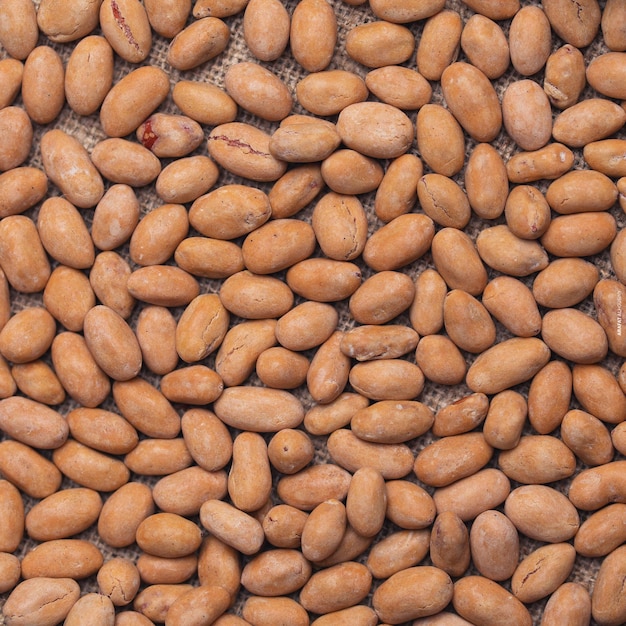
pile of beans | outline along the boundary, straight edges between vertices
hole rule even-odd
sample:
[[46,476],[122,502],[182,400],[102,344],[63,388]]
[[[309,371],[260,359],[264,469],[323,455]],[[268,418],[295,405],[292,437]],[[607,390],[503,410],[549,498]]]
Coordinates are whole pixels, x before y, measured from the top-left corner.
[[2,0],[0,19],[0,624],[17,625],[187,626],[566,625],[618,626],[626,621],[626,330],[623,326],[626,283],[626,2],[587,0],[286,0]]

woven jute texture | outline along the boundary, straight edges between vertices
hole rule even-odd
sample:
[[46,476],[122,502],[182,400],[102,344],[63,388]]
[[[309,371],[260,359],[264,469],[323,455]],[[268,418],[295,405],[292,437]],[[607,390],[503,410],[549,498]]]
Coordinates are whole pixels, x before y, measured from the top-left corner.
[[[176,71],[165,61],[170,41],[154,34],[151,54],[141,65],[159,66],[168,73],[173,86],[179,79],[202,81],[223,87],[225,73],[233,64],[243,61],[258,62],[247,48],[243,36],[243,14],[224,18],[232,34],[224,54],[191,71]],[[52,128],[59,128],[72,135],[90,152],[105,136],[97,113],[83,118],[65,106],[58,118],[48,126],[35,125],[33,146],[26,165],[43,168],[39,146],[42,135]],[[376,19],[367,5],[351,6],[339,0],[328,0],[334,9],[338,25],[338,39],[333,58],[328,69],[346,69],[364,78],[369,69],[351,59],[345,52],[345,37],[353,27]],[[295,61],[288,48],[279,59],[271,63],[260,63],[277,75],[288,87],[294,97],[293,113],[309,113],[298,103],[295,93],[296,86],[308,73]],[[419,399],[435,411],[472,393],[466,385],[449,386],[437,385],[427,381]],[[591,591],[601,560],[578,557],[568,580],[580,582]],[[101,549],[105,560],[118,555],[137,559],[139,550],[132,547],[121,550],[112,549],[99,538],[94,527],[79,536],[94,542]],[[152,184],[136,190],[143,216],[161,204]],[[11,291],[13,313],[31,306],[42,306],[42,293],[26,294]],[[383,225],[374,212],[375,192],[358,196],[367,213],[370,234]],[[505,161],[519,150],[503,130],[493,143]],[[272,185],[242,179],[222,169],[216,186],[239,182],[268,191]],[[236,120],[254,125],[271,133],[279,125],[262,120],[240,108]],[[434,266],[429,252],[421,258],[400,270],[414,279],[426,268]],[[464,231],[474,239],[484,227],[504,223],[504,217],[488,222],[474,215]],[[614,278],[607,251],[590,260],[599,268],[600,278]],[[339,314],[339,328],[345,330],[357,325],[349,314],[347,301],[335,303]],[[523,77],[512,68],[493,82],[500,97],[508,84]],[[586,63],[606,50],[600,32],[594,42],[583,51]],[[312,437],[316,447],[315,463],[330,462],[324,437]],[[445,8],[457,10],[465,23],[474,13],[459,0],[448,0]],[[52,45],[66,64],[74,44],[52,44],[42,35],[39,44]],[[115,57],[115,82],[137,67]],[[430,433],[409,442],[415,455],[435,438]],[[217,293],[221,282],[199,278],[202,293]],[[535,623],[539,625],[546,598],[529,606]],[[541,544],[521,536],[521,557],[525,556]],[[314,403],[305,387],[293,391],[308,410]],[[603,364],[615,374],[621,365],[621,360],[610,353]],[[243,588],[230,611],[239,615],[248,593]],[[432,82],[432,102],[445,104],[439,83]],[[169,113],[181,113],[173,102],[171,94],[158,110]],[[26,535],[16,554],[21,557],[36,546]],[[611,211],[621,229],[626,222],[626,217],[616,204]],[[158,387],[160,378],[144,367],[140,375]],[[80,582],[84,591],[98,591],[95,577]],[[419,43],[424,22],[407,24]],[[550,485],[567,494],[572,477]],[[134,329],[143,304],[138,302],[128,322]],[[596,315],[590,297],[577,307],[592,315]],[[574,168],[587,168],[580,150],[575,150]],[[497,342],[512,336],[497,321]],[[313,203],[296,215],[298,219],[310,221]],[[153,485],[159,478],[133,475],[131,479]],[[77,406],[72,400],[56,408],[64,415]],[[364,280],[374,272],[357,258]],[[466,135],[466,156],[470,155],[476,143]],[[114,401],[110,397],[101,407],[117,412]],[[378,537],[383,537],[397,529],[388,523]],[[89,226],[94,212],[85,209],[81,213]],[[298,0],[285,0],[284,4],[291,14]],[[395,319],[394,323],[409,325],[407,313]],[[39,205],[25,213],[36,221]],[[129,260],[128,245],[115,250]],[[192,154],[207,154],[206,141]],[[464,186],[464,169],[453,179]],[[535,185],[542,191],[546,190],[549,181],[540,181]],[[553,40],[553,51],[564,44],[556,36]],[[51,184],[48,196],[60,195],[60,191]],[[246,384],[261,385],[254,373]],[[528,383],[514,388],[526,396]],[[417,67],[414,54],[405,66],[412,68]],[[203,362],[212,368],[216,357],[212,355]],[[540,6],[540,2],[522,0],[522,5]],[[63,489],[76,486],[72,481],[64,479]],[[36,502],[25,496],[26,511]],[[495,452],[489,466],[497,467],[498,456]],[[582,97],[591,97],[595,94],[588,86]],[[468,366],[476,356],[464,352]],[[530,78],[543,84],[542,72]],[[417,111],[407,111],[414,125]],[[508,32],[510,20],[499,23]],[[409,152],[419,156],[415,142]],[[417,483],[417,477],[412,473],[406,479]],[[181,308],[172,310],[177,319],[182,312]],[[178,404],[177,409],[181,415],[187,407]],[[523,279],[530,286],[534,275]],[[489,268],[490,279],[499,274]],[[531,435],[532,429],[528,424],[524,432]],[[579,461],[577,473],[586,467]],[[21,96],[13,103],[22,107]],[[466,575],[478,572],[471,566]],[[6,52],[0,49],[0,58],[6,58]],[[466,60],[461,50],[457,60]],[[573,399],[571,408],[581,408]],[[6,594],[0,597],[0,607],[6,599]],[[581,512],[581,523],[589,514]],[[410,354],[403,357],[414,361],[414,355]],[[206,137],[211,127],[204,127]],[[7,436],[0,431],[0,441]],[[380,582],[374,581],[372,592]],[[314,255],[323,256],[318,248]],[[359,558],[364,563],[367,553]],[[43,359],[51,363],[48,354]],[[422,564],[431,563],[427,557]],[[280,502],[274,493],[274,502]],[[413,211],[421,212],[417,205]],[[234,318],[231,325],[240,321]],[[296,296],[296,303],[303,301]]]

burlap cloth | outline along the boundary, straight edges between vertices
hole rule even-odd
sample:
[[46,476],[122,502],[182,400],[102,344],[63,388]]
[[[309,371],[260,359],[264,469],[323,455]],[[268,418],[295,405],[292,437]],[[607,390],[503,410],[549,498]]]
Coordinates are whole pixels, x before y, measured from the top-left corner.
[[[143,63],[160,67],[169,73],[172,85],[181,78],[205,81],[222,87],[225,71],[233,64],[242,61],[256,61],[245,45],[242,33],[243,14],[224,18],[232,32],[226,51],[215,59],[194,70],[182,72],[172,69],[166,61],[169,41],[155,34],[150,57]],[[90,151],[104,136],[97,114],[82,118],[67,106],[50,126],[35,125],[33,148],[26,164],[42,168],[39,142],[43,133],[53,127],[60,128],[74,136]],[[340,0],[329,0],[337,16],[338,38],[334,56],[328,69],[346,69],[364,77],[368,69],[349,58],[345,52],[345,36],[355,26],[375,19],[367,4],[353,8]],[[266,66],[282,79],[294,95],[293,113],[307,113],[295,99],[295,86],[306,74],[287,50],[280,59]],[[419,399],[435,411],[471,392],[465,385],[450,387],[427,383]],[[601,560],[578,557],[569,580],[579,582],[591,590]],[[79,536],[93,541],[102,550],[105,560],[114,556],[138,557],[138,551],[132,547],[122,550],[113,550],[99,539],[93,527]],[[154,184],[136,190],[143,215],[162,203],[154,192]],[[41,294],[27,295],[12,291],[13,312],[29,306],[42,304]],[[493,144],[506,161],[518,149],[503,130]],[[364,194],[360,199],[368,214],[370,234],[382,225],[373,212],[374,193]],[[271,132],[278,125],[258,119],[240,108],[237,119]],[[217,185],[232,183],[251,184],[268,192],[270,185],[243,180],[222,169]],[[401,270],[413,278],[433,263],[428,252],[420,259]],[[592,259],[599,269],[601,278],[613,277],[607,251]],[[484,226],[505,222],[503,218],[487,223],[474,216],[465,230],[473,239]],[[500,95],[510,81],[523,78],[511,68],[493,83]],[[340,329],[351,328],[353,324],[345,301],[337,303]],[[606,50],[599,33],[593,44],[583,50],[586,62]],[[323,463],[329,460],[324,437],[313,437],[316,447],[315,463]],[[448,0],[446,7],[457,10],[465,22],[473,13],[459,0]],[[42,35],[39,43],[52,45],[67,63],[73,44],[51,44]],[[136,67],[116,57],[115,74],[116,82]],[[430,433],[409,443],[416,454],[433,439]],[[546,599],[528,606],[535,621],[539,624]],[[200,279],[202,292],[218,292],[219,281]],[[521,558],[540,544],[521,536]],[[616,373],[622,360],[610,354],[603,364]],[[314,403],[305,388],[294,391],[308,409]],[[33,548],[35,543],[26,536],[16,555],[21,556]],[[180,113],[170,96],[159,109],[164,112]],[[444,103],[440,85],[433,82],[432,102]],[[243,588],[231,611],[239,614],[247,593]],[[620,228],[626,223],[626,216],[616,205],[612,210]],[[81,582],[84,591],[97,591],[95,577]],[[140,374],[158,387],[159,378],[145,368]],[[408,25],[419,43],[423,22]],[[57,409],[64,415],[77,405],[69,399]],[[566,494],[572,478],[552,485]],[[580,304],[580,309],[593,314],[593,304],[589,298]],[[575,168],[586,168],[580,150],[576,150]],[[132,476],[133,480],[154,484],[156,477]],[[299,219],[310,220],[312,205],[297,215]],[[133,328],[142,305],[138,303],[129,321]],[[511,335],[497,323],[499,341]],[[284,4],[291,13],[297,4],[297,0],[285,0]],[[357,259],[366,279],[373,271]],[[86,210],[81,212],[89,225],[94,211]],[[466,149],[469,156],[475,144],[466,136]],[[117,410],[111,397],[102,406],[111,410]],[[206,141],[193,154],[207,154]],[[48,195],[60,195],[58,189],[51,184]],[[463,186],[463,170],[453,178]],[[25,505],[27,510],[36,503],[25,496]],[[26,213],[36,220],[38,206]],[[117,251],[128,259],[128,245]],[[543,192],[548,185],[544,180],[536,184]],[[522,0],[522,5],[540,5],[540,2]],[[564,43],[555,37],[553,43],[554,50]],[[381,533],[381,537],[393,530],[390,523]],[[407,316],[403,315],[395,321],[408,324]],[[528,384],[515,388],[525,395]],[[415,68],[415,55],[405,65]],[[261,384],[254,374],[248,384]],[[510,22],[500,22],[506,34]],[[588,88],[582,97],[591,97],[594,93]],[[213,366],[214,356],[206,359],[206,365]],[[76,485],[65,478],[64,488]],[[539,74],[532,78],[542,84],[543,76]],[[495,453],[490,465],[495,466],[498,457]],[[411,110],[409,115],[415,123],[416,112]],[[468,364],[473,360],[472,355],[465,354]],[[418,481],[412,472],[406,479]],[[6,594],[0,597],[0,607],[6,599]],[[175,309],[174,314],[178,317],[183,309]],[[6,52],[0,49],[0,58],[6,57]],[[22,105],[19,95],[14,104]],[[181,414],[186,407],[176,406]],[[414,143],[411,153],[418,154]],[[572,408],[580,408],[573,399]],[[582,511],[581,522],[588,516]],[[477,573],[472,567],[466,574]],[[205,136],[212,128],[205,127]],[[577,472],[584,468],[580,462]],[[618,136],[626,136],[623,129]],[[497,275],[490,269],[490,277]],[[532,276],[526,280],[531,285]],[[6,437],[0,432],[0,440]],[[464,58],[460,51],[459,60]]]

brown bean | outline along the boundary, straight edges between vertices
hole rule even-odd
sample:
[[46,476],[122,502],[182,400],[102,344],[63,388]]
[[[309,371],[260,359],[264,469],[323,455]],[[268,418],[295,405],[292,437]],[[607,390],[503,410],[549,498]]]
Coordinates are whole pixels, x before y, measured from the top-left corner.
[[574,161],[574,154],[565,144],[557,142],[551,142],[535,151],[525,151],[513,155],[506,164],[507,174],[510,182],[522,184],[544,179],[554,179],[571,169]]
[[358,25],[350,30],[345,40],[346,52],[351,59],[369,68],[377,68],[392,65],[401,65],[413,54],[415,47],[415,39],[407,27],[382,20],[376,20],[372,22]]
[[57,539],[42,542],[25,554],[22,560],[22,577],[26,579],[43,577],[83,579],[96,574],[103,562],[103,555],[99,548],[88,541],[80,539]]
[[552,53],[546,61],[544,82],[543,87],[552,105],[559,109],[566,109],[577,102],[586,83],[584,58],[580,50],[571,44],[565,44]]
[[343,69],[332,69],[319,71],[310,73],[296,84],[296,95],[299,103],[308,111],[319,116],[326,116],[338,114],[344,108],[350,104],[367,100],[368,90],[364,80],[357,74]]
[[24,107],[32,121],[39,124],[48,124],[54,121],[59,115],[65,102],[65,93],[64,86],[65,70],[62,58],[56,50],[48,45],[40,45],[31,51],[24,63],[24,69],[22,81],[22,99]]
[[0,514],[2,521],[2,531],[0,535],[0,551],[10,553],[17,550],[24,536],[25,522],[24,505],[18,487],[3,478],[0,482]]
[[336,16],[328,3],[322,0],[308,0],[300,4],[291,16],[290,37],[290,46],[295,59],[307,72],[316,72],[324,70],[329,64],[334,53],[338,35]]
[[464,574],[470,564],[470,555],[469,532],[464,522],[454,512],[448,511],[437,515],[432,527],[430,546],[430,554],[432,563],[450,576],[458,577]]
[[433,81],[438,81],[446,67],[457,60],[460,45],[460,41],[463,27],[463,22],[459,15],[456,11],[443,9],[429,17],[426,21],[417,48],[416,58],[418,71],[427,79]]
[[510,59],[509,43],[502,29],[495,21],[477,12],[469,17],[462,30],[460,44],[463,51],[471,63],[480,69],[488,78],[493,79],[499,78],[505,72],[509,65]]
[[566,582],[560,586],[553,592],[545,606],[542,622],[542,626],[552,626],[557,624],[563,618],[568,619],[573,626],[576,626],[588,623],[591,618],[591,600],[589,592],[582,584],[573,582]]
[[548,0],[543,7],[553,29],[558,36],[565,41],[579,48],[584,48],[593,40],[599,28],[601,19],[601,12],[598,3],[594,0],[586,0],[580,3],[579,7],[572,7],[570,3],[559,0]]
[[370,550],[367,559],[366,564],[374,577],[379,579],[388,578],[395,573],[416,565],[427,555],[429,547],[430,530],[426,528],[417,530],[398,530],[377,541]]
[[433,498],[422,486],[405,479],[395,479],[386,482],[387,503],[386,518],[401,528],[409,530],[417,530],[428,529],[436,517],[437,510]]
[[319,465],[312,465],[295,474],[281,477],[277,485],[277,492],[282,500],[287,504],[304,511],[310,511],[323,501],[334,498],[340,500],[344,499],[348,491],[351,478],[351,474],[346,470],[333,463]]
[[518,564],[520,539],[517,530],[513,524],[504,514],[497,510],[486,510],[479,514],[473,522],[470,531],[470,544],[472,561],[481,575],[495,581],[504,581],[512,576]]
[[374,209],[378,218],[385,222],[389,222],[394,218],[410,212],[417,200],[416,186],[423,173],[423,166],[420,158],[411,154],[405,154],[391,161],[380,183],[375,196]]
[[512,449],[519,444],[528,412],[527,402],[524,396],[518,392],[509,389],[500,392],[492,397],[483,427],[483,432],[488,443],[495,448],[503,450]]
[[370,70],[365,77],[365,83],[370,92],[383,102],[403,110],[417,110],[430,101],[432,94],[432,88],[427,80],[418,71],[402,66],[390,65]]

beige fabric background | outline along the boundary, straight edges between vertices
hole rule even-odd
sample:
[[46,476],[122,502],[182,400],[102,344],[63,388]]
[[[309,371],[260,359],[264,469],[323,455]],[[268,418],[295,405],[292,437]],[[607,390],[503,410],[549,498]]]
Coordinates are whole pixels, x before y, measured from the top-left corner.
[[[242,36],[242,14],[224,19],[233,33],[227,49],[220,57],[192,71],[182,72],[170,68],[165,60],[169,42],[155,34],[151,56],[144,63],[155,65],[169,72],[172,84],[181,79],[201,80],[222,86],[225,72],[232,64],[246,60],[256,61],[247,49]],[[58,119],[48,127],[35,126],[35,138],[28,164],[42,168],[38,143],[43,133],[51,127],[61,128],[74,136],[90,151],[105,136],[99,124],[98,116],[80,117],[65,107]],[[346,55],[344,46],[345,36],[352,27],[375,19],[367,5],[352,7],[339,0],[329,0],[336,13],[339,29],[338,44],[330,67],[350,70],[364,77],[368,69],[353,61]],[[419,399],[436,410],[470,393],[464,385],[449,388],[428,383]],[[278,61],[264,65],[277,74],[295,95],[295,85],[306,75],[287,50]],[[569,580],[581,582],[591,590],[600,560],[578,558]],[[143,214],[161,204],[151,185],[137,191]],[[116,555],[137,556],[133,549],[120,551],[112,550],[98,538],[94,529],[81,535],[94,541],[103,551],[105,559]],[[36,304],[41,304],[41,294],[28,295],[12,293],[14,311]],[[494,143],[505,160],[517,149],[503,130]],[[373,212],[374,193],[359,197],[368,212],[371,233],[382,225]],[[432,266],[430,255],[426,254],[423,258],[401,270],[414,278],[426,267]],[[269,132],[277,126],[240,111],[237,119],[254,124]],[[270,185],[245,181],[222,170],[218,185],[240,181],[269,191]],[[603,278],[612,276],[607,253],[593,259]],[[465,22],[473,13],[459,0],[447,0],[447,8],[457,9]],[[605,49],[599,36],[589,48],[583,51],[587,62]],[[354,325],[347,311],[347,302],[337,303],[342,329]],[[317,451],[315,463],[328,461],[324,438],[315,437]],[[509,82],[521,77],[511,70],[494,83],[500,94]],[[115,80],[119,79],[135,67],[116,57]],[[466,230],[473,238],[487,224],[474,216]],[[73,44],[51,44],[67,62]],[[538,625],[545,601],[540,601],[529,607]],[[430,442],[431,437],[427,435],[410,443],[415,453]],[[202,291],[215,292],[220,287],[217,281],[202,280]],[[166,112],[179,113],[170,96],[159,110]],[[615,373],[622,361],[611,355],[604,363]],[[522,557],[539,545],[522,538]],[[304,388],[296,392],[308,409],[313,403]],[[433,102],[443,102],[439,84],[433,83]],[[26,537],[18,552],[23,555],[35,545]],[[423,22],[409,25],[419,43]],[[622,228],[626,218],[617,206],[612,212]],[[84,591],[97,590],[95,580],[89,579],[82,583]],[[59,410],[63,415],[76,406],[68,400]],[[243,590],[232,611],[238,612],[246,594]],[[158,386],[158,378],[144,370],[141,374]],[[588,299],[579,306],[584,310],[592,313],[592,302]],[[298,214],[301,219],[308,220],[312,206]],[[292,12],[298,1],[287,0],[283,3]],[[141,307],[138,303],[130,322],[133,327]],[[577,156],[575,167],[584,167],[580,151],[576,151]],[[563,481],[556,486],[566,493],[570,481]],[[306,113],[295,100],[293,113]],[[498,325],[499,340],[508,336],[506,331]],[[87,210],[82,213],[89,224],[93,211]],[[362,264],[364,279],[371,274],[371,270]],[[206,141],[195,153],[206,154]],[[467,154],[471,153],[474,143],[467,139]],[[26,213],[36,219],[38,206]],[[156,479],[134,476],[153,485]],[[110,398],[103,408],[116,409]],[[564,43],[555,38],[553,42],[554,50]],[[58,195],[59,191],[51,185],[49,195]],[[415,68],[415,56],[406,65]],[[524,394],[527,390],[527,384],[517,388]],[[27,510],[35,503],[26,498]],[[462,172],[454,178],[462,184]],[[523,0],[522,5],[541,3]],[[118,251],[127,256],[127,246]],[[211,357],[205,362],[211,366],[215,360]],[[415,122],[416,111],[408,113]],[[408,323],[405,315],[397,322]],[[253,375],[250,384],[259,384]],[[63,487],[71,487],[71,482],[66,480]],[[542,75],[532,77],[541,83]],[[539,182],[539,186],[543,191],[547,185]],[[508,31],[508,21],[501,24]],[[0,596],[0,606],[7,597]],[[382,534],[393,530],[387,526]],[[42,36],[39,43],[48,43]],[[212,130],[205,127],[205,136]],[[497,453],[490,464],[495,465]],[[19,96],[15,104],[22,104]],[[418,154],[414,145],[411,152]],[[412,473],[408,478],[416,481]],[[0,58],[7,55],[0,51]],[[472,357],[466,354],[469,363]]]

